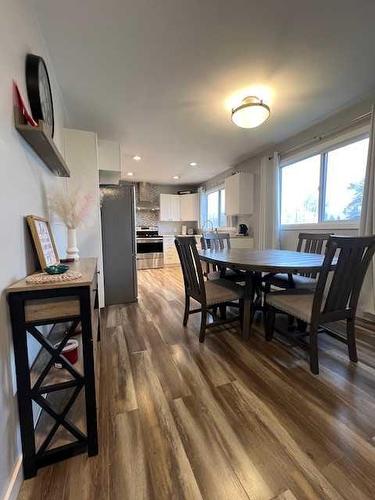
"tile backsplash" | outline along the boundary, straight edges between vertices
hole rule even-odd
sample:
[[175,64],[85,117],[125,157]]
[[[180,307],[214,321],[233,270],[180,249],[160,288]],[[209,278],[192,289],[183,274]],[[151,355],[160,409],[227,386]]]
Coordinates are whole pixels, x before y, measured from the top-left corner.
[[176,234],[181,234],[182,232],[182,225],[186,225],[188,230],[190,228],[194,229],[194,234],[198,233],[198,224],[196,221],[190,222],[183,222],[185,223],[177,222],[164,222],[164,221],[158,223],[159,230],[159,234],[163,235]]
[[136,225],[139,226],[157,226],[159,223],[159,211],[143,210],[138,210],[137,208],[136,215]]

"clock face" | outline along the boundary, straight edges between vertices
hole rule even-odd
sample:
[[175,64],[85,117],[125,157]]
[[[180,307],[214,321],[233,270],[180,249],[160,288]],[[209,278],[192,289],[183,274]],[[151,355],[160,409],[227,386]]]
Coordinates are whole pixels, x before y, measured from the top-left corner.
[[53,136],[54,126],[54,118],[52,96],[48,74],[44,62],[40,60],[39,67],[39,83],[38,81],[39,90],[40,104],[44,121],[46,125],[50,132],[51,136]]
[[32,54],[28,54],[26,60],[26,80],[28,96],[33,117],[36,120],[43,120],[48,133],[53,137],[54,133],[54,114],[51,88],[47,69],[44,60],[40,57]]

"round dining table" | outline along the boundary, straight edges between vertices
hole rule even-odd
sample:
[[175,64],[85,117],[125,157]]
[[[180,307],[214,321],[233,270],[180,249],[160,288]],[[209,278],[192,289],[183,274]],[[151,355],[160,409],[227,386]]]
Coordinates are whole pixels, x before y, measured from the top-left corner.
[[200,260],[214,264],[224,270],[228,268],[247,272],[244,276],[245,288],[245,295],[249,300],[245,302],[249,305],[244,308],[243,318],[242,335],[245,339],[249,338],[251,326],[251,309],[254,296],[254,284],[262,273],[284,273],[288,274],[303,273],[314,273],[319,272],[323,264],[324,259],[324,255],[284,250],[268,249],[264,250],[238,249],[229,248],[218,251],[208,249],[199,251]]

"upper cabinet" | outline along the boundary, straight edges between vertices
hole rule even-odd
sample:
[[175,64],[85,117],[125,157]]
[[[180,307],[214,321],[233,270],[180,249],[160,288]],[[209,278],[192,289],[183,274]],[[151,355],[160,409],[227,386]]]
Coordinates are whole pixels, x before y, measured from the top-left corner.
[[160,194],[160,221],[180,221],[180,204],[179,195],[169,194]]
[[99,170],[106,171],[117,172],[121,173],[121,163],[120,148],[120,144],[116,142],[107,140],[98,140],[98,166]]
[[253,214],[253,174],[244,172],[240,172],[225,179],[225,194],[226,216],[245,215]]
[[160,194],[160,221],[198,221],[199,207],[199,202],[198,193],[183,195],[169,194]]
[[194,193],[192,194],[180,195],[180,221],[198,221],[199,209],[199,202],[198,193]]

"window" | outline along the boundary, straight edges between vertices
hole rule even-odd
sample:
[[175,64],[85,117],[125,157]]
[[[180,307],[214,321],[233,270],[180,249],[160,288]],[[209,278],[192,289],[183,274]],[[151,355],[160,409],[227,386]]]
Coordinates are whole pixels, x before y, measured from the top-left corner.
[[360,217],[369,140],[365,138],[285,166],[281,168],[281,224],[302,224],[332,221],[356,221]]
[[355,220],[360,218],[362,200],[367,159],[368,146],[369,140],[365,139],[328,152],[326,159],[327,163],[326,186],[326,192],[324,210],[324,220]]
[[319,187],[320,171],[320,154],[282,168],[282,174],[281,178],[282,186],[282,204],[281,211],[283,224],[310,223],[318,222]]
[[207,220],[212,222],[213,227],[221,227],[226,225],[225,206],[225,189],[218,189],[207,194]]

